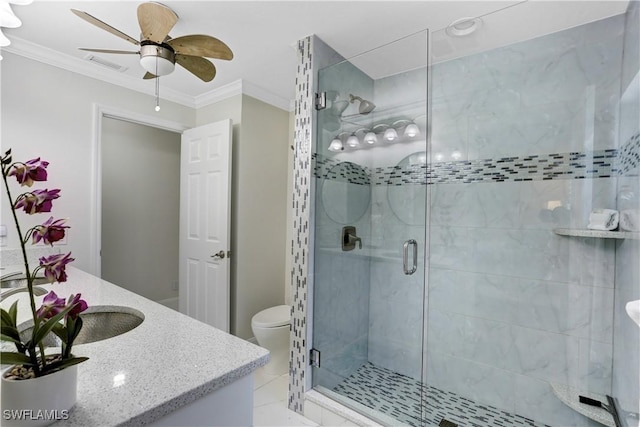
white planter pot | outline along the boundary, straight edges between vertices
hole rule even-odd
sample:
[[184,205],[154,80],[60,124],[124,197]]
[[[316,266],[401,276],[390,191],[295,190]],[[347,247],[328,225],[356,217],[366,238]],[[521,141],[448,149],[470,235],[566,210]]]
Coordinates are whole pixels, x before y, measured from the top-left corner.
[[26,380],[7,380],[2,375],[1,384],[1,423],[3,427],[15,426],[26,427],[45,426],[59,420],[69,419],[69,411],[76,401],[77,397],[77,380],[78,364],[45,376]]

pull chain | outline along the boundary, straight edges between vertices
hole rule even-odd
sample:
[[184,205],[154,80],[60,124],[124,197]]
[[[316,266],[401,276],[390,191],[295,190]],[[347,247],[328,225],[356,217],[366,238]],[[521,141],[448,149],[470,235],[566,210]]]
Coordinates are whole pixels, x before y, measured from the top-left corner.
[[155,91],[156,103],[155,110],[156,112],[160,111],[159,100],[159,84],[158,67],[158,56],[156,56],[156,73],[155,71],[156,78]]

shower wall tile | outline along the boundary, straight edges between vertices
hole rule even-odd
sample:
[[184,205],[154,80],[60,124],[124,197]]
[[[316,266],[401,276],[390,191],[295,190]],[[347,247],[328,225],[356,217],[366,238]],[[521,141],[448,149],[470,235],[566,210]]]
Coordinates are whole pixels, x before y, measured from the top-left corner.
[[[640,240],[623,240],[617,248],[616,265],[615,330],[614,335],[612,391],[623,411],[640,413],[640,337],[640,328],[626,315],[625,307],[628,302],[640,299]],[[626,21],[622,75],[623,102],[621,103],[620,144],[627,142],[622,148],[628,166],[623,168],[625,175],[618,180],[618,210],[633,209],[640,213],[640,117],[640,94],[638,90],[640,74],[640,2],[632,1],[626,14]],[[630,95],[635,92],[635,96]]]
[[436,388],[456,393],[477,402],[492,405],[512,413],[515,404],[514,387],[514,376],[503,370],[465,359],[455,357],[429,349],[426,355],[426,364],[428,384]]
[[610,344],[612,339],[613,299],[614,289],[573,285],[565,283],[534,280],[432,268],[429,273],[429,306],[436,309],[435,313],[441,312],[490,320],[539,330],[557,334],[563,334]]
[[[464,153],[467,159],[478,159],[557,152],[566,152],[615,148],[617,127],[617,100],[619,95],[622,46],[623,17],[617,16],[536,39],[435,65],[433,69],[433,100],[432,117],[433,153],[445,153],[455,147]],[[454,139],[444,138],[454,134]]]
[[431,267],[481,273],[542,280],[566,282],[588,286],[613,287],[614,253],[615,243],[602,239],[575,238],[571,239],[554,234],[551,230],[480,228],[463,227],[431,226],[430,231],[430,257]]
[[515,413],[538,421],[550,425],[568,427],[601,427],[601,424],[585,417],[570,408],[559,400],[552,392],[548,382],[539,380],[525,375],[515,375]]

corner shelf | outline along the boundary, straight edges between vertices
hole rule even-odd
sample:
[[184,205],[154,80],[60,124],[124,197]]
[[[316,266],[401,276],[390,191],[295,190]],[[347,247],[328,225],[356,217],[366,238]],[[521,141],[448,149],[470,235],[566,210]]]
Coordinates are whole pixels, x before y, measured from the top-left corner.
[[604,238],[613,239],[633,239],[637,240],[640,239],[640,232],[618,231],[609,231],[586,229],[557,228],[552,231],[558,235],[576,237]]
[[616,427],[616,425],[612,415],[607,411],[605,409],[580,403],[579,400],[579,395],[581,395],[604,402],[606,405],[607,400],[605,396],[592,393],[583,393],[576,389],[560,384],[550,383],[551,387],[555,396],[563,402],[563,403],[579,413],[597,422],[609,427]]

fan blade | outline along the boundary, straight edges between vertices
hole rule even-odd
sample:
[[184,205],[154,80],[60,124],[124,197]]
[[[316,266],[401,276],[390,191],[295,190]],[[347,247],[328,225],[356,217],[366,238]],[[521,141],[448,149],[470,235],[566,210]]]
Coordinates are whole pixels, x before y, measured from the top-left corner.
[[157,78],[157,76],[152,74],[148,72],[147,71],[143,77],[143,79],[152,79]]
[[95,52],[103,53],[116,54],[138,54],[141,52],[135,51],[114,50],[104,49],[83,48],[78,48],[79,50]]
[[70,9],[74,14],[88,22],[108,32],[134,44],[139,46],[139,41],[118,30],[102,21],[85,12],[75,9]]
[[176,54],[180,54],[192,56],[199,56],[218,59],[229,60],[233,59],[233,54],[229,47],[223,42],[213,37],[206,35],[188,35],[169,40],[167,43],[173,48]]
[[176,57],[176,62],[182,66],[197,77],[206,82],[212,81],[216,74],[216,67],[208,60],[201,57],[177,54]]
[[162,43],[169,32],[177,22],[178,18],[176,14],[169,8],[158,3],[143,3],[138,6],[137,12],[139,24],[142,32],[143,38],[158,43]]

